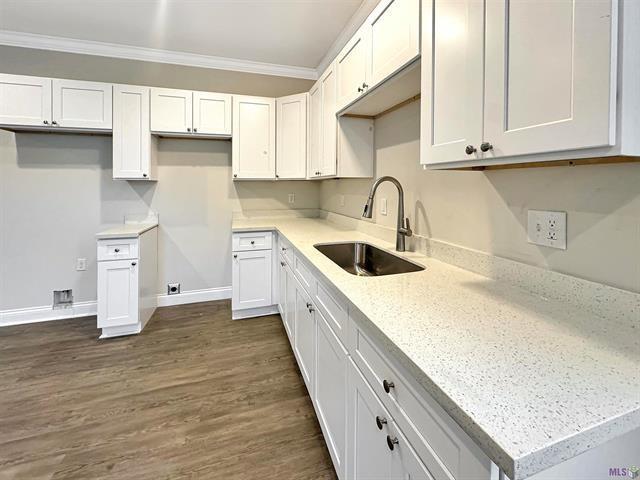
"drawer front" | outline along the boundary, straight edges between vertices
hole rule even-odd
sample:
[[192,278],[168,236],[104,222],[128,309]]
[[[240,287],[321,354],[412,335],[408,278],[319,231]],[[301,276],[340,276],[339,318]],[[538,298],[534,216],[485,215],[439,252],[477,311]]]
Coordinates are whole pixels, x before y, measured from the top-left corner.
[[232,246],[234,252],[242,251],[265,250],[272,249],[272,232],[246,232],[244,233],[235,233],[233,236]]
[[281,255],[287,263],[291,266],[294,262],[294,251],[290,243],[281,235],[279,237],[279,251]]
[[341,298],[334,289],[324,284],[318,280],[313,299],[314,302],[333,331],[342,343],[346,345],[347,341],[348,306]]
[[97,244],[97,261],[114,260],[135,259],[139,258],[138,239],[110,239],[108,240],[99,240]]
[[315,299],[315,294],[316,280],[306,263],[302,260],[301,256],[296,253],[294,255],[294,265],[293,267],[294,273],[304,288],[311,297]]
[[[449,480],[453,478],[489,479],[491,475],[491,462],[459,427],[425,391],[418,392],[396,369],[367,334],[359,327],[357,317],[348,322],[348,342],[350,354],[377,395],[388,409],[416,451],[436,480]],[[384,385],[385,381],[388,386],[388,393]]]

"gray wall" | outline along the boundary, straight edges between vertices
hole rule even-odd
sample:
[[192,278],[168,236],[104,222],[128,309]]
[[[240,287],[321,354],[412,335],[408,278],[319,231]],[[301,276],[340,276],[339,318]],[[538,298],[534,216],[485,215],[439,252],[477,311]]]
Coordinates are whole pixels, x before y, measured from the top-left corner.
[[[387,175],[397,176],[406,190],[405,207],[416,232],[429,237],[640,293],[640,164],[627,164],[519,169],[485,172],[443,171],[424,171],[419,164],[419,101],[378,119],[375,126],[376,176]],[[526,221],[528,208],[568,211],[568,249],[564,251],[527,244]],[[371,180],[334,180],[322,182],[321,191],[321,205],[323,209],[359,218],[371,184]],[[374,221],[387,226],[395,226],[397,195],[392,185],[382,185],[377,196],[388,198],[388,216],[381,216],[376,202]],[[345,205],[340,207],[340,195],[345,195]]]
[[[294,208],[317,208],[319,204],[319,186],[317,182],[231,182],[231,143],[227,141],[160,139],[157,184],[112,180],[111,161],[111,138],[106,136],[0,132],[0,310],[50,305],[52,289],[73,288],[75,301],[90,301],[96,298],[95,232],[122,221],[125,214],[146,212],[150,209],[159,212],[161,225],[159,239],[159,291],[163,291],[167,282],[181,282],[183,290],[225,287],[231,284],[230,260],[230,230],[232,211],[268,209],[289,209],[288,193],[296,193]],[[272,96],[278,96],[309,90],[310,81],[51,52],[5,47],[0,47],[0,69],[7,73],[24,74]],[[76,273],[75,262],[78,257],[88,258],[88,271]]]

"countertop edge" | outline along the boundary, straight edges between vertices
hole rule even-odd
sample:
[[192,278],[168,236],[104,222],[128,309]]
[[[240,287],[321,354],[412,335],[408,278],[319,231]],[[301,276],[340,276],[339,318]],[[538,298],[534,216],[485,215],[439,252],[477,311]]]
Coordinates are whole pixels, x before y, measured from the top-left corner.
[[[337,290],[348,301],[350,306],[356,309],[362,318],[366,319],[368,329],[383,343],[387,351],[412,375],[414,379],[437,403],[490,459],[503,470],[511,480],[521,480],[561,463],[640,427],[640,410],[633,410],[623,415],[606,420],[588,430],[576,433],[541,449],[514,458],[444,392],[423,370],[412,361],[408,355],[371,321],[347,295],[335,286],[331,280],[283,233],[272,223],[262,225],[232,227],[232,233],[267,231],[276,232],[287,239],[323,279],[327,283]],[[611,427],[617,426],[613,434]],[[463,268],[453,264],[453,268]]]
[[94,236],[98,240],[110,239],[119,238],[125,239],[130,238],[137,238],[144,233],[150,230],[159,226],[159,224],[146,224],[139,229],[133,232],[115,232],[111,233],[107,230],[98,233]]

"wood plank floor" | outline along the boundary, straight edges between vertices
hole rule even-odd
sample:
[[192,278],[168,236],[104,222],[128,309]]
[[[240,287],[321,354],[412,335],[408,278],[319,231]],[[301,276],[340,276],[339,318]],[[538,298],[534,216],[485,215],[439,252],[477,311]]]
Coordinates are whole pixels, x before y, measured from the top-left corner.
[[232,322],[228,300],[159,309],[141,335],[100,341],[94,317],[12,327],[0,328],[0,479],[242,479],[336,479],[315,414],[278,315]]

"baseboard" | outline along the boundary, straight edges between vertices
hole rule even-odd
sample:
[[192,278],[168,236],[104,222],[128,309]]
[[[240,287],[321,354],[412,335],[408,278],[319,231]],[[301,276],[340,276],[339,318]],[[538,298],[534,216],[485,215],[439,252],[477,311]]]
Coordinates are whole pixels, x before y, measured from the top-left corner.
[[254,308],[252,309],[238,310],[232,311],[232,320],[238,320],[263,316],[272,315],[280,313],[278,305],[273,305],[271,306]]
[[50,306],[34,307],[0,311],[0,326],[8,326],[58,320],[95,315],[97,314],[97,301],[90,301],[86,302],[75,302],[72,307],[59,309],[54,309]]
[[232,286],[227,287],[222,287],[206,289],[185,291],[179,294],[169,295],[158,295],[158,307],[172,306],[186,304],[211,301],[226,299],[232,298]]
[[[72,307],[61,309],[54,309],[50,306],[33,307],[27,308],[0,311],[0,327],[66,319],[80,317],[97,315],[97,301],[90,301],[86,302],[75,302]],[[232,290],[230,286],[216,288],[186,291],[182,293],[173,295],[157,295],[158,307],[170,306],[227,299],[231,298]]]

